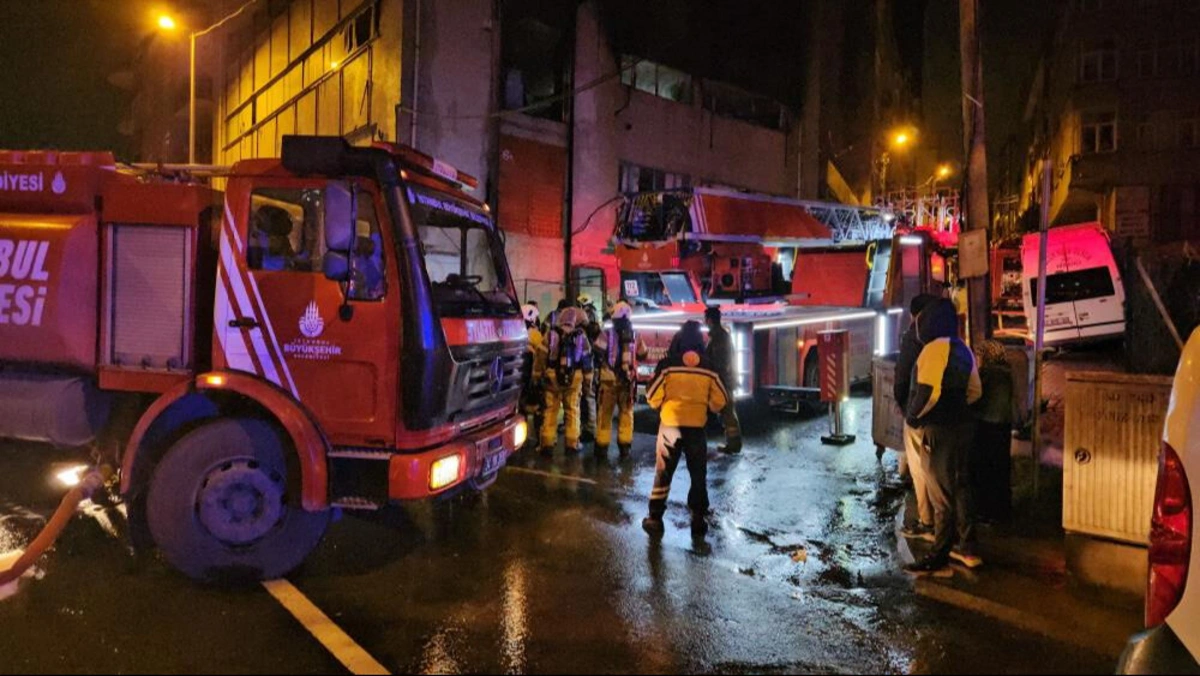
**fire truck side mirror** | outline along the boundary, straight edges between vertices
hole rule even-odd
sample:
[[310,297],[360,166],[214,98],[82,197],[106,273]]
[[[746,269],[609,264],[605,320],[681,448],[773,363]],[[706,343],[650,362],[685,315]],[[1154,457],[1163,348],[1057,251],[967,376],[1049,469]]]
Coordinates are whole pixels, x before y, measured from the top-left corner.
[[336,181],[327,184],[324,199],[324,235],[327,250],[348,254],[355,244],[357,218],[355,192],[349,183]]
[[334,281],[345,282],[349,280],[352,274],[350,256],[356,240],[356,201],[355,191],[350,183],[334,181],[327,185],[324,198],[324,235],[327,252],[324,257],[322,265],[325,276]]

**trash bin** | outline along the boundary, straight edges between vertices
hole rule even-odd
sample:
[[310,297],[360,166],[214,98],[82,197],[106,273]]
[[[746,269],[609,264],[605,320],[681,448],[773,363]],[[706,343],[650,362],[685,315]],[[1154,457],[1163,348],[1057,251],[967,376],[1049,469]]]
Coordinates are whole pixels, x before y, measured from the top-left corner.
[[881,457],[886,448],[903,452],[903,437],[904,415],[894,399],[893,392],[897,354],[875,356],[872,363],[873,406],[872,411],[872,437],[876,447],[877,455]]

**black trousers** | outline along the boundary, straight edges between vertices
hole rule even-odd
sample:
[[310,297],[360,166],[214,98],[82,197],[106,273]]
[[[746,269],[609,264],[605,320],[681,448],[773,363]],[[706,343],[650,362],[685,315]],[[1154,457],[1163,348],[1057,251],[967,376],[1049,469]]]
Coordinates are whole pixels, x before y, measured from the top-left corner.
[[707,438],[704,428],[660,426],[657,439],[656,454],[656,472],[649,507],[650,517],[660,520],[666,510],[666,505],[672,479],[681,457],[685,459],[691,482],[688,498],[688,505],[694,515],[703,515],[710,508],[707,487]]
[[969,452],[973,441],[974,423],[969,422],[950,425],[931,425],[921,428],[922,436],[921,459],[926,475],[926,485],[934,515],[935,541],[929,556],[940,561],[948,560],[951,549],[957,544],[964,552],[973,553],[975,544],[973,495],[971,489]]
[[975,508],[980,519],[995,522],[1007,522],[1011,516],[1012,503],[1011,484],[1011,449],[1012,429],[1010,423],[981,422],[977,423],[971,461],[971,480],[974,491]]

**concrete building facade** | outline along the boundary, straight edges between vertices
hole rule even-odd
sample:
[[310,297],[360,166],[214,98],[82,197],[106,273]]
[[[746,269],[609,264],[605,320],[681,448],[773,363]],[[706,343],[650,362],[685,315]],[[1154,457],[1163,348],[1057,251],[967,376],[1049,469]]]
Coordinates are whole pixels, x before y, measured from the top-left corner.
[[1063,4],[1054,38],[1037,72],[1026,111],[1026,120],[1033,128],[1035,138],[1028,155],[1020,205],[1027,225],[1036,224],[1044,157],[1051,163],[1051,220],[1054,224],[1101,220],[1118,240],[1139,244],[1176,242],[1200,237],[1200,3],[1184,0],[1076,0]]
[[215,56],[213,156],[217,164],[278,154],[280,137],[291,133],[341,135],[358,144],[379,140],[407,142],[481,179],[478,195],[496,208],[521,296],[550,302],[563,291],[566,239],[571,241],[572,265],[604,269],[610,291],[618,284],[610,242],[621,191],[714,184],[780,195],[799,195],[799,136],[789,111],[776,102],[726,84],[706,81],[669,67],[614,50],[595,2],[536,3],[520,0],[261,0],[246,17],[223,28]]

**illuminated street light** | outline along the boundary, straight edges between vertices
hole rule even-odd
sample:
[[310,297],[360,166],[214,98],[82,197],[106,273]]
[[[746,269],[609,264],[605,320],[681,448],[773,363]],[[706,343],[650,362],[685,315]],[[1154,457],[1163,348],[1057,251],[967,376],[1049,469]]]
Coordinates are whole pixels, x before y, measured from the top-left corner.
[[[189,32],[190,51],[189,62],[189,103],[188,164],[195,164],[196,126],[196,39],[213,31],[240,15],[259,0],[247,0],[244,4],[215,23],[201,30]],[[165,14],[160,14],[157,20],[158,27],[162,30],[171,32],[177,29],[177,23],[173,18]]]
[[937,177],[940,179],[944,179],[948,177],[952,174],[952,169],[948,164],[943,164],[938,167],[937,172]]
[[893,140],[893,145],[901,148],[907,145],[911,139],[909,135],[905,132],[899,132],[894,135]]

